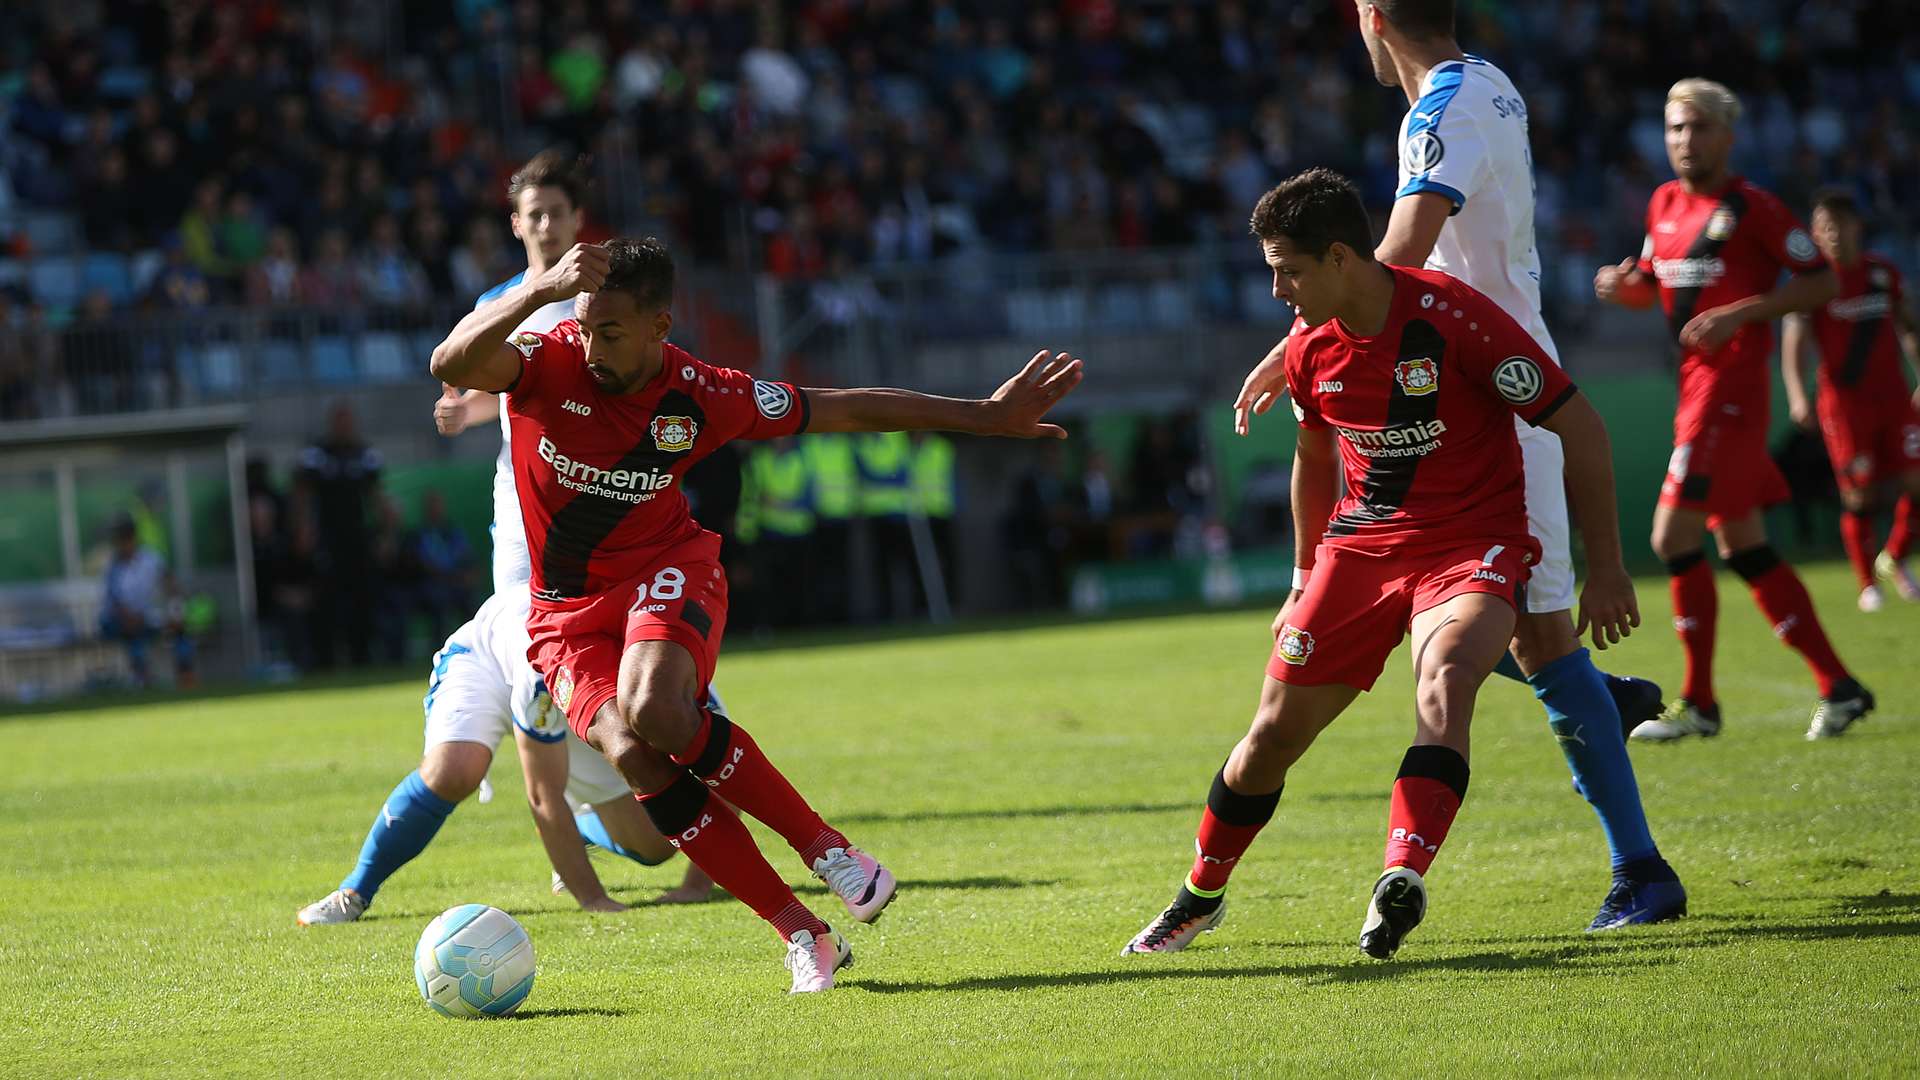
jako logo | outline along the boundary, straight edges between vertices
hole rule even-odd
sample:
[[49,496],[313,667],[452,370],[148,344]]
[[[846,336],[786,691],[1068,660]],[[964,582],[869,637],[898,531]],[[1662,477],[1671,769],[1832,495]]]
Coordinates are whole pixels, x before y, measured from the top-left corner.
[[1480,580],[1493,582],[1498,584],[1505,585],[1509,583],[1508,578],[1485,567],[1475,569],[1471,576],[1471,580]]
[[1322,393],[1335,393],[1344,391],[1344,386],[1342,381],[1323,381],[1318,382],[1315,392]]
[[670,844],[677,849],[681,847],[684,842],[691,842],[697,838],[703,828],[713,823],[713,817],[709,814],[703,814],[699,822],[676,836],[669,838]]
[[571,400],[565,400],[562,407],[567,411],[583,416],[587,416],[591,415],[592,411],[591,407],[576,402]]
[[1394,828],[1390,835],[1390,842],[1404,842],[1431,853],[1437,853],[1437,844],[1428,844],[1419,833],[1410,833],[1406,828]]

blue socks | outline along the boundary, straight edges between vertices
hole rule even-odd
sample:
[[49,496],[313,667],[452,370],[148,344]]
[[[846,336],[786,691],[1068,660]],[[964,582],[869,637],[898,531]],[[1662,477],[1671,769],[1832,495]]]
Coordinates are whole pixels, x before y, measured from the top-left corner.
[[657,865],[664,860],[649,860],[637,853],[623,847],[613,840],[604,823],[593,810],[589,809],[576,814],[575,821],[581,836],[590,845],[597,846],[642,865]]
[[353,890],[369,905],[385,880],[424,850],[456,805],[431,792],[416,769],[402,780],[388,797],[369,832],[354,870],[341,884],[341,888]]
[[1552,663],[1527,681],[1548,712],[1549,723],[1572,772],[1577,787],[1593,807],[1607,836],[1613,867],[1618,868],[1658,854],[1644,812],[1623,737],[1618,708],[1604,676],[1593,665],[1584,647]]
[[1530,681],[1518,664],[1511,652],[1506,652],[1494,669],[1493,673],[1517,682],[1530,683]]

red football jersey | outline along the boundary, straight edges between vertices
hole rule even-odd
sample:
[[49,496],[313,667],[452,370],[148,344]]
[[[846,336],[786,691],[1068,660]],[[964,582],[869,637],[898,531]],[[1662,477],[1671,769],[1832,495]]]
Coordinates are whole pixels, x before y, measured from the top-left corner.
[[1843,407],[1860,406],[1878,410],[1888,401],[1901,402],[1911,394],[1904,375],[1894,316],[1903,300],[1902,281],[1898,269],[1877,255],[1867,254],[1853,266],[1836,266],[1841,288],[1836,298],[1810,314],[1814,338],[1820,353],[1817,382],[1822,395],[1834,395]]
[[1353,337],[1334,319],[1312,330],[1297,322],[1288,342],[1284,368],[1296,415],[1307,428],[1331,427],[1338,436],[1344,485],[1323,542],[1365,550],[1419,551],[1480,541],[1529,544],[1524,475],[1514,415],[1538,426],[1575,394],[1577,390],[1543,348],[1492,300],[1458,280],[1438,271],[1391,268],[1397,283],[1386,327],[1374,338]]
[[[1714,194],[1692,194],[1678,181],[1670,181],[1656,190],[1648,206],[1646,239],[1638,269],[1655,277],[1674,338],[1700,312],[1772,291],[1784,269],[1798,273],[1820,269],[1826,264],[1806,229],[1776,197],[1738,177]],[[1682,348],[1677,428],[1716,418],[1746,418],[1766,423],[1771,379],[1767,364],[1774,342],[1771,323],[1755,322],[1742,326],[1728,343],[1713,353]]]
[[580,324],[569,319],[546,333],[518,333],[508,340],[526,357],[521,375],[506,397],[514,477],[530,548],[533,597],[555,602],[592,595],[622,584],[643,571],[658,553],[699,533],[679,483],[690,466],[732,439],[773,439],[804,431],[810,410],[804,393],[791,384],[756,380],[745,372],[712,366],[668,343],[661,372],[645,388],[623,396],[603,392],[588,372]]

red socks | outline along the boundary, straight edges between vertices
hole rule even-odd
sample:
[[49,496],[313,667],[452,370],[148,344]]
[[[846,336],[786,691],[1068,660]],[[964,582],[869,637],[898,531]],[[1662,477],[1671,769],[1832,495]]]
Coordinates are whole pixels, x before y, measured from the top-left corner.
[[1711,567],[1706,561],[1704,552],[1695,552],[1668,562],[1671,598],[1675,614],[1674,625],[1685,652],[1685,677],[1681,696],[1699,708],[1710,709],[1715,703],[1712,667],[1717,625],[1717,592]]
[[1469,776],[1468,764],[1459,753],[1442,745],[1411,746],[1405,755],[1392,792],[1384,868],[1405,866],[1424,876],[1429,869],[1452,824],[1466,792]]
[[1893,524],[1885,549],[1895,560],[1903,560],[1909,556],[1915,513],[1915,498],[1911,493],[1903,496],[1898,503]]
[[668,840],[726,891],[744,903],[772,925],[783,941],[802,928],[820,936],[828,927],[798,901],[791,889],[767,862],[738,816],[702,782],[690,774],[684,774],[663,791],[638,798],[652,821]]
[[1874,539],[1874,524],[1870,513],[1848,511],[1841,514],[1840,527],[1845,549],[1858,581],[1863,589],[1874,583],[1873,563],[1876,550]]
[[1196,857],[1186,885],[1187,892],[1204,899],[1217,898],[1222,892],[1238,860],[1273,815],[1281,795],[1280,789],[1265,795],[1244,795],[1234,791],[1225,783],[1224,768],[1215,777],[1196,837]]
[[1800,579],[1786,563],[1778,563],[1751,579],[1750,584],[1754,599],[1773,627],[1776,637],[1801,654],[1813,673],[1822,698],[1830,696],[1836,683],[1848,677],[1846,670],[1834,651],[1818,620],[1809,595]]
[[686,748],[672,758],[729,802],[775,830],[788,842],[809,867],[830,848],[851,846],[844,835],[828,826],[758,747],[749,734],[725,716],[702,709],[702,724]]

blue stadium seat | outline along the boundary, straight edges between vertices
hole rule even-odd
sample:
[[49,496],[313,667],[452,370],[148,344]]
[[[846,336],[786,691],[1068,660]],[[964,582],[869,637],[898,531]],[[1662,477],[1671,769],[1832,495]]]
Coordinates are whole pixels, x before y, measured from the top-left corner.
[[357,379],[353,352],[348,339],[336,336],[316,337],[309,346],[309,360],[311,376],[315,381],[337,383],[351,382]]
[[75,306],[82,297],[82,276],[78,260],[70,257],[44,257],[32,261],[28,267],[28,284],[30,292],[42,303],[54,308],[67,308]]
[[98,290],[105,290],[112,298],[115,305],[123,305],[129,302],[135,294],[134,280],[130,263],[123,255],[107,252],[95,252],[84,256],[81,274],[83,295]]
[[203,399],[231,397],[241,385],[244,359],[238,347],[228,343],[218,343],[196,349],[183,349],[179,355],[180,374],[183,380],[195,392],[192,396]]
[[267,340],[261,346],[255,365],[255,382],[262,385],[280,385],[304,381],[306,375],[299,346],[293,342],[282,340]]
[[362,335],[359,342],[358,357],[360,374],[367,380],[390,380],[402,379],[414,373],[417,367],[411,362],[408,341],[402,334],[387,332],[373,332]]
[[60,211],[33,211],[24,215],[21,222],[33,251],[42,256],[68,254],[80,249],[80,230],[73,214]]

